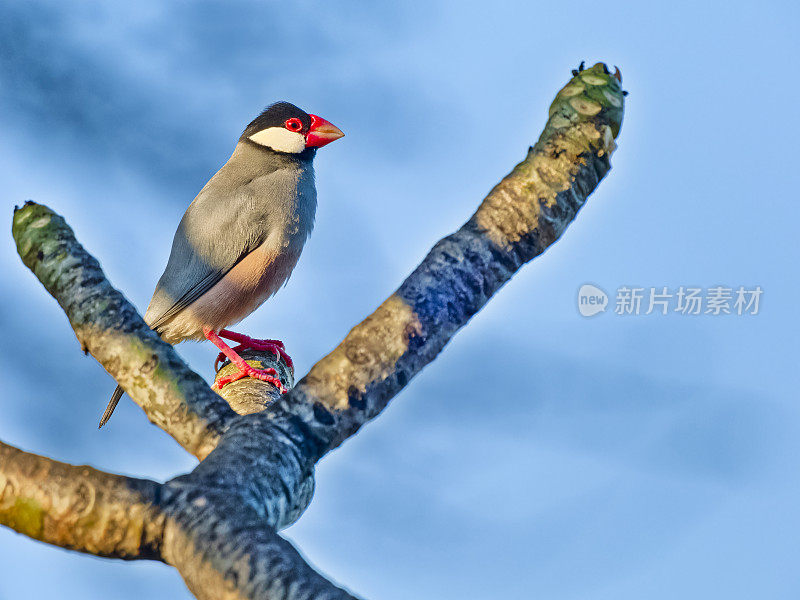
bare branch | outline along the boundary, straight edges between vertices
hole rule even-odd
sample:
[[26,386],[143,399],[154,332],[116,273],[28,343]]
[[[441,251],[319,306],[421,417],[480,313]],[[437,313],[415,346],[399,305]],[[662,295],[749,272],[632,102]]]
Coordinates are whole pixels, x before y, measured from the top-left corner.
[[175,438],[185,449],[201,459],[215,447],[227,420],[235,415],[222,398],[213,392],[202,378],[187,367],[170,345],[162,341],[144,322],[135,309],[122,294],[111,286],[98,263],[78,242],[64,219],[43,205],[28,202],[21,208],[15,209],[12,232],[21,258],[63,308],[84,351],[91,353],[123,387],[154,423]]
[[99,556],[127,559],[151,559],[162,560],[160,550],[165,517],[157,507],[161,485],[155,482],[106,473],[87,466],[74,466],[25,452],[0,442],[0,523],[22,534],[50,544]]
[[60,547],[109,558],[161,560],[177,568],[194,594],[200,599],[307,599],[355,600],[353,596],[328,581],[311,568],[294,548],[265,523],[239,496],[240,489],[219,489],[200,477],[184,476],[167,484],[106,473],[87,466],[74,466],[22,451],[0,441],[0,523],[26,536]]
[[244,508],[239,497],[224,489],[215,489],[176,481],[166,485],[165,500],[169,517],[165,531],[164,555],[167,561],[178,569],[191,591],[201,600],[356,600],[350,594],[328,581],[311,568],[293,546],[270,528],[265,527],[263,519],[251,510]]
[[492,190],[469,221],[461,229],[437,243],[425,259],[392,296],[347,335],[344,341],[319,363],[270,411],[273,420],[282,413],[302,419],[322,453],[327,452],[355,433],[364,423],[378,415],[395,394],[442,350],[447,342],[521,266],[535,257],[556,241],[610,168],[610,157],[622,122],[624,97],[619,81],[600,63],[576,75],[558,94],[550,109],[550,118],[541,137],[522,162]]

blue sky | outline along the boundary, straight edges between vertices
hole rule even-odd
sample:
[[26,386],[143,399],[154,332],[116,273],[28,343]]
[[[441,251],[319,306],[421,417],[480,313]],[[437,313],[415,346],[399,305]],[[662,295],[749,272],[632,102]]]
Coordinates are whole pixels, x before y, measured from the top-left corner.
[[[9,224],[13,206],[31,198],[62,212],[117,287],[143,310],[166,260],[174,228],[190,200],[228,156],[243,126],[265,105],[282,98],[329,119],[348,135],[320,152],[316,161],[319,201],[317,227],[288,287],[239,327],[252,335],[283,338],[302,374],[398,285],[437,239],[461,225],[492,185],[520,160],[543,126],[551,99],[581,59],[620,65],[630,94],[613,170],[554,248],[522,270],[374,422],[319,464],[316,499],[288,535],[317,568],[366,598],[556,599],[795,598],[799,595],[800,412],[794,398],[797,387],[797,210],[798,56],[797,3],[402,2],[391,5],[350,2],[33,2],[0,4],[0,187]],[[0,324],[6,336],[0,438],[29,451],[123,473],[165,479],[190,469],[194,462],[125,398],[107,429],[95,425],[115,384],[93,360],[82,355],[61,311],[19,261],[9,234],[0,239]],[[56,550],[0,529],[0,598],[189,598],[177,573],[161,564],[108,561]],[[760,314],[753,316],[579,316],[575,292],[586,281],[603,287],[762,286]],[[209,379],[215,354],[209,344],[180,345],[179,352]]]

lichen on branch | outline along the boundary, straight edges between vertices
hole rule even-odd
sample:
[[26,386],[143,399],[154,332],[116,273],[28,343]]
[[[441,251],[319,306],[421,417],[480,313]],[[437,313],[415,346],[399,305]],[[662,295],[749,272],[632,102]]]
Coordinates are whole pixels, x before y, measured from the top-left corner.
[[34,539],[58,546],[99,556],[127,559],[162,559],[160,552],[162,532],[165,520],[157,505],[160,484],[152,481],[105,473],[87,466],[74,466],[22,451],[0,442],[0,523]]
[[97,260],[82,247],[63,218],[47,207],[27,201],[24,206],[14,210],[12,233],[22,260],[63,308],[82,348],[93,355],[143,409],[152,422],[174,437],[188,451],[202,459],[216,446],[227,421],[235,415],[223,399],[213,392],[202,378],[187,367],[172,347],[164,342],[147,325],[127,299],[108,282]]

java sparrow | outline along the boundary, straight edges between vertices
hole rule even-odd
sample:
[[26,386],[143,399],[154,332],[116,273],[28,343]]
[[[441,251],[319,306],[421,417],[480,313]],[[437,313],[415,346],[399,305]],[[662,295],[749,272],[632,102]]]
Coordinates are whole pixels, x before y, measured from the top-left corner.
[[[258,370],[247,364],[235,351],[245,347],[270,350],[281,355],[291,368],[291,361],[278,340],[257,340],[225,330],[250,314],[286,283],[313,228],[317,201],[312,162],[317,149],[343,136],[342,131],[321,117],[306,112],[287,102],[279,102],[268,107],[248,125],[240,137],[231,157],[207,183],[187,209],[175,234],[169,259],[144,316],[145,322],[170,344],[191,340],[208,339],[221,350],[218,360],[226,356],[240,368],[238,373],[217,381],[219,387],[246,376],[269,381],[282,388],[274,369]],[[118,385],[100,421],[100,428],[108,421],[123,393]],[[221,338],[237,341],[238,347],[230,348]]]

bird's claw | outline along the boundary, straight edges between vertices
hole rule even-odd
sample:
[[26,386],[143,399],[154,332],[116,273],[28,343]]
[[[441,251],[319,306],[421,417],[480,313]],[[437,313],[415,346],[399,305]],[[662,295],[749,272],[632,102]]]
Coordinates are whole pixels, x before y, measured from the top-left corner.
[[282,359],[293,372],[293,361],[286,352],[284,343],[279,340],[268,340],[270,339],[260,340],[251,338],[240,346],[247,347],[255,350],[270,351],[274,353],[278,362]]
[[249,377],[270,383],[278,389],[281,394],[289,392],[283,385],[278,377],[278,372],[273,368],[261,369],[257,369],[246,363],[245,367],[235,373],[221,377],[216,381],[212,387],[220,390],[226,385],[245,377]]
[[[283,394],[288,391],[283,385],[275,368],[257,369],[245,361],[238,353],[243,349],[251,349],[272,352],[276,355],[276,362],[283,361],[290,370],[294,371],[291,358],[286,354],[283,342],[279,340],[262,339],[255,339],[242,334],[223,329],[217,335],[214,331],[204,329],[205,335],[222,350],[215,362],[215,370],[219,371],[219,363],[227,358],[231,360],[238,368],[238,372],[219,378],[212,387],[220,390],[226,385],[244,377],[249,377],[270,383],[274,386]],[[223,337],[239,343],[233,348],[228,346],[222,341]]]
[[[262,348],[254,348],[259,350],[272,351],[274,352],[276,362],[280,362],[282,356],[284,356],[288,359],[287,364],[293,371],[293,366],[289,357],[285,353],[281,355],[281,352],[278,348],[268,347]],[[223,352],[220,352],[217,357],[214,364],[214,371],[220,371],[220,363],[224,363],[227,358]],[[232,348],[237,353],[243,349],[250,347],[243,344],[240,344]]]
[[254,338],[227,330],[221,330],[220,336],[240,343],[237,349],[247,348],[264,351],[271,351],[275,353],[277,361],[283,360],[290,370],[294,371],[292,358],[286,353],[284,344],[281,340],[267,339],[258,339]]
[[[237,353],[242,350],[248,348],[263,351],[270,351],[274,353],[276,358],[277,363],[282,359],[289,368],[293,371],[293,361],[285,351],[285,344],[279,340],[259,340],[251,339],[246,343],[242,343],[232,348]],[[215,371],[219,371],[219,364],[225,361],[227,358],[223,352],[220,352],[215,361]]]

